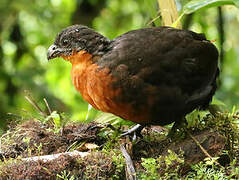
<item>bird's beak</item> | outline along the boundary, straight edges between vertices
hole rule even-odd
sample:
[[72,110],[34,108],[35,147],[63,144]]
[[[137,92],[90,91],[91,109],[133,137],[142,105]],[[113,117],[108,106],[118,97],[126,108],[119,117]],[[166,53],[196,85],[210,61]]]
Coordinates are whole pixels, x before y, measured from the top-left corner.
[[48,48],[47,57],[48,61],[51,59],[53,59],[60,56],[63,52],[64,51],[60,48],[59,48],[54,44],[52,45]]

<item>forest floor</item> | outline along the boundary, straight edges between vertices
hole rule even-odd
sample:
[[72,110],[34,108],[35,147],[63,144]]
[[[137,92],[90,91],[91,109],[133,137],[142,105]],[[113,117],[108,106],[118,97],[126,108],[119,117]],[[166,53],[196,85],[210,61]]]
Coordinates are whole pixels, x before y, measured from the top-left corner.
[[199,114],[192,116],[194,123],[188,125],[183,129],[177,132],[175,138],[168,138],[168,129],[157,126],[146,127],[141,131],[142,136],[132,140],[130,136],[120,137],[122,130],[130,127],[122,126],[115,128],[106,124],[101,124],[96,122],[86,123],[70,123],[58,128],[51,118],[44,122],[37,119],[30,119],[20,124],[12,125],[8,131],[0,137],[0,179],[14,179],[18,180],[29,179],[62,179],[66,180],[83,179],[143,179],[147,180],[156,179],[239,179],[239,151],[238,144],[239,130],[238,121],[239,117],[238,113],[223,112],[212,115],[209,113],[199,118]]

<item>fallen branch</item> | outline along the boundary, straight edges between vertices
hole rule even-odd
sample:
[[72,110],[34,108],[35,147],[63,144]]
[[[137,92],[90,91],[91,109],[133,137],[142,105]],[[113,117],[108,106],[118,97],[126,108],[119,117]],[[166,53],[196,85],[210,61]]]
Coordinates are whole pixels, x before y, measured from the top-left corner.
[[137,180],[136,173],[133,163],[130,156],[129,155],[124,146],[125,145],[120,145],[120,148],[123,155],[125,159],[126,163],[126,176],[128,180]]
[[[186,131],[188,134],[192,139],[198,146],[207,157],[211,160],[213,160],[213,158],[207,151],[200,143],[190,132],[186,130]],[[217,161],[215,161],[216,165],[221,166]]]
[[50,161],[52,161],[60,157],[61,156],[70,156],[75,158],[80,157],[82,158],[90,154],[89,152],[81,152],[74,150],[76,151],[71,152],[67,152],[55,154],[50,155],[38,156],[37,156],[26,158],[21,159],[24,161],[40,161],[40,160],[45,162]]

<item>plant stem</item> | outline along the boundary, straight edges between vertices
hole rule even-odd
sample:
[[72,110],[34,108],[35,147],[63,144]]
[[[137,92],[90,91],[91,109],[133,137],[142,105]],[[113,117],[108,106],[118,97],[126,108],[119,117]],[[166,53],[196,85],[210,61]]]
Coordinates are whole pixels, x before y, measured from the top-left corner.
[[[176,5],[175,0],[158,0],[158,2],[160,9],[161,13],[164,26],[172,26],[172,25],[178,18],[178,14]],[[181,24],[179,22],[177,25],[178,28],[181,28]]]

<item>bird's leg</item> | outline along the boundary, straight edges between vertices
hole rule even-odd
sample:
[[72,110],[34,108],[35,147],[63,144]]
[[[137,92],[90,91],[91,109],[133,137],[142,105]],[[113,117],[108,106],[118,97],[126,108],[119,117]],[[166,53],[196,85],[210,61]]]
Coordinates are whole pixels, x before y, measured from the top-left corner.
[[[134,126],[130,129],[123,133],[122,133],[120,137],[125,137],[123,136],[131,135],[133,132],[135,137],[136,136],[142,137],[141,132],[144,127],[143,125],[138,124]],[[134,137],[133,139],[135,139]]]
[[168,137],[171,139],[175,137],[177,134],[178,130],[182,129],[184,126],[188,124],[186,119],[184,116],[181,121],[176,121],[173,126],[169,132],[167,136]]

